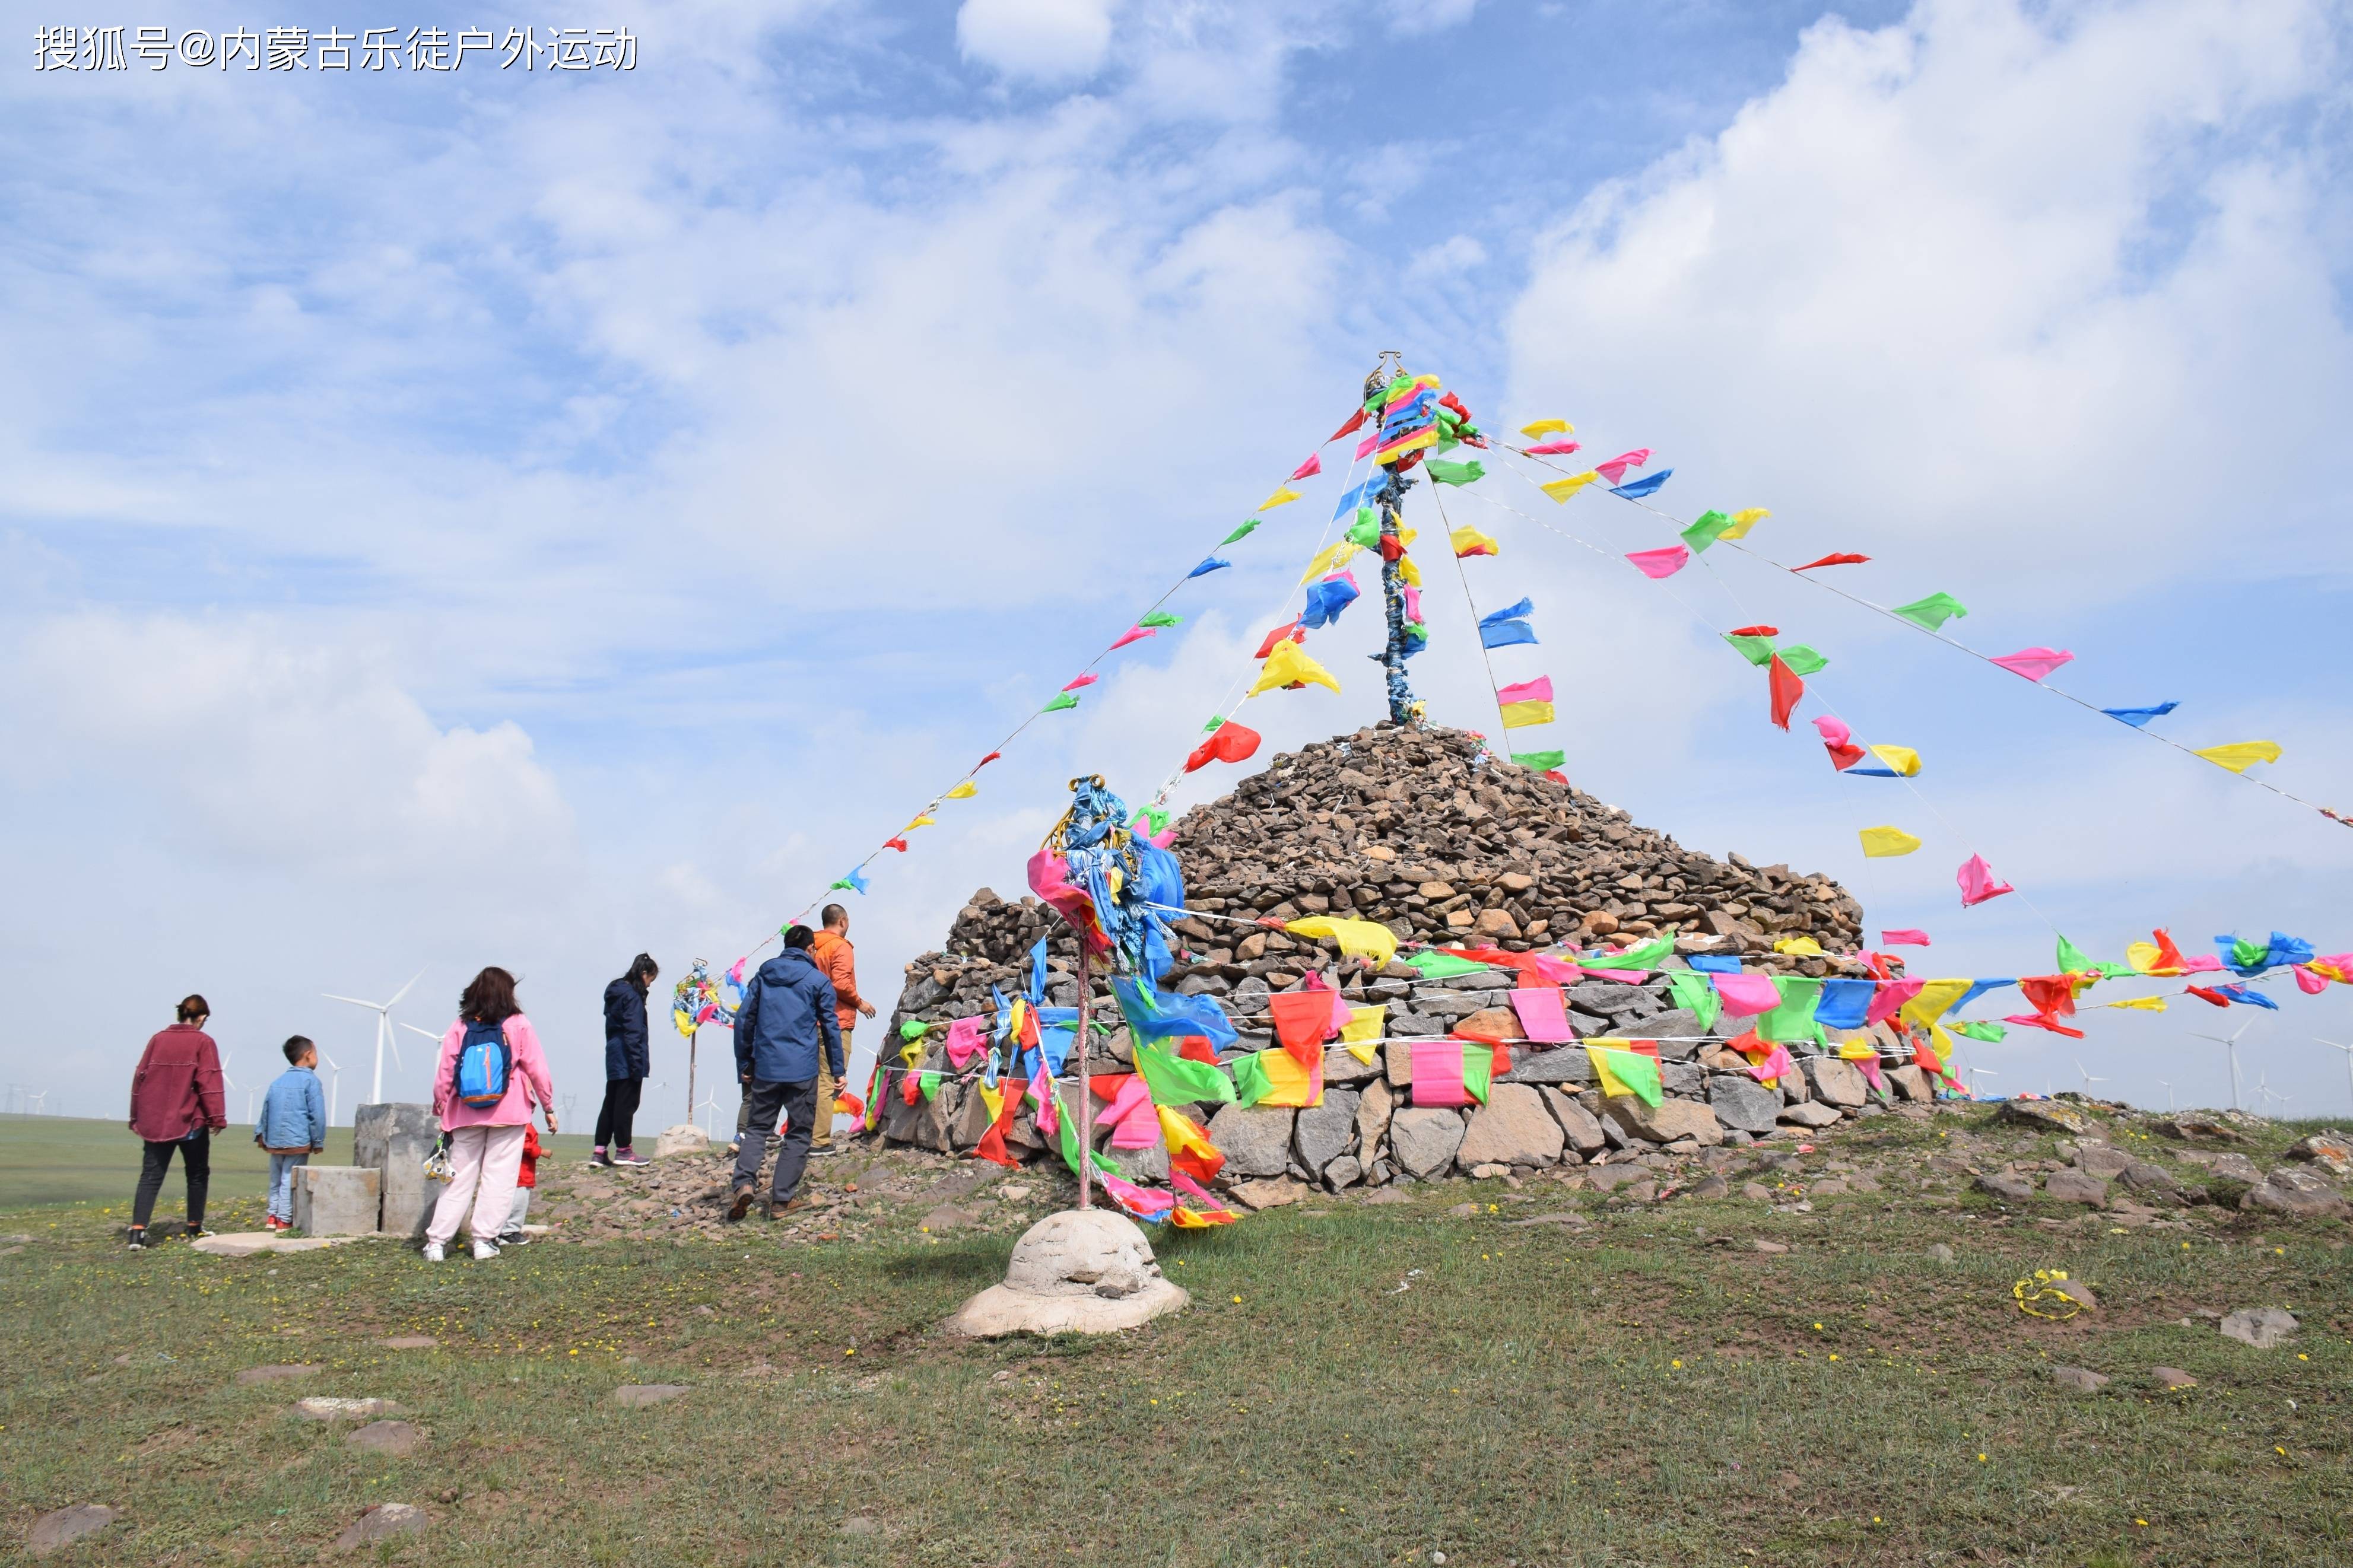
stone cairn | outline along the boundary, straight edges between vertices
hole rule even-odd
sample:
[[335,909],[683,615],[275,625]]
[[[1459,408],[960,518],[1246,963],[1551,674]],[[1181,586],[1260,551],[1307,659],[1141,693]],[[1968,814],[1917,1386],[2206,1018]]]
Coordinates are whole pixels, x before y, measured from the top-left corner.
[[[1221,1180],[1241,1202],[1284,1201],[1310,1183],[1331,1188],[1597,1162],[1661,1149],[1677,1152],[1822,1126],[1882,1109],[1852,1064],[1793,1047],[1803,1069],[1765,1089],[1674,1003],[1662,975],[1641,986],[1588,979],[1567,989],[1570,1020],[1579,1035],[1659,1039],[1664,1104],[1600,1095],[1582,1048],[1519,1046],[1484,1108],[1416,1108],[1410,1104],[1409,1040],[1453,1031],[1520,1040],[1509,970],[1493,969],[1427,981],[1401,960],[1374,968],[1340,955],[1336,940],[1298,938],[1255,923],[1325,912],[1384,924],[1404,942],[1526,950],[1674,934],[1675,953],[1739,954],[1747,969],[1822,975],[1868,973],[1836,958],[1778,953],[1777,940],[1809,935],[1829,953],[1859,947],[1863,911],[1831,878],[1697,854],[1579,791],[1500,759],[1466,731],[1381,724],[1289,754],[1178,822],[1175,842],[1193,913],[1173,921],[1180,953],[1164,985],[1219,999],[1250,1050],[1273,1045],[1265,998],[1323,971],[1352,1003],[1387,1003],[1386,1042],[1366,1064],[1336,1044],[1325,1047],[1324,1103],[1307,1108],[1188,1107],[1227,1156]],[[1076,945],[1056,914],[1029,895],[1009,902],[984,887],[959,910],[944,948],[911,962],[891,1025],[935,1024],[918,1069],[940,1072],[935,1094],[906,1104],[898,1075],[881,1083],[880,1137],[948,1152],[969,1152],[990,1124],[984,1099],[948,1067],[942,1047],[947,1020],[993,1011],[991,986],[1018,994],[1037,940],[1049,938],[1048,1005],[1076,1005]],[[1090,1041],[1092,1073],[1131,1071],[1129,1039],[1124,1028]],[[1047,1146],[1024,1107],[1007,1140],[1027,1160],[1043,1159]],[[1117,1155],[1137,1179],[1166,1178],[1165,1147]],[[1910,1066],[1886,1072],[1894,1097],[1929,1100],[1930,1084]],[[1090,1009],[1114,1024],[1121,1015],[1105,989]],[[1877,1042],[1894,1051],[1902,1038],[1883,1026]]]

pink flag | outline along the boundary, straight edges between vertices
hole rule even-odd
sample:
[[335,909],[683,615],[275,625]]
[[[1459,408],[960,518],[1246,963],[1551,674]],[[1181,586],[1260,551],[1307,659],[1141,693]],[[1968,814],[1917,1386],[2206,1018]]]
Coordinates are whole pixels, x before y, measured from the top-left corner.
[[961,1069],[983,1048],[986,1020],[978,1016],[952,1020],[946,1041],[945,1049],[947,1058],[953,1067]]
[[1907,979],[1883,983],[1877,988],[1872,1003],[1866,1013],[1866,1026],[1876,1025],[1895,1015],[1902,1006],[1916,996],[1926,984],[1925,979]]
[[1567,984],[1576,983],[1584,977],[1586,972],[1575,963],[1553,955],[1538,953],[1530,955],[1525,973],[1553,984]]
[[2012,654],[1992,658],[1991,661],[2031,681],[2039,682],[2058,668],[2073,659],[2072,651],[2052,649],[2038,646],[2023,649]]
[[1827,716],[1818,716],[1811,721],[1825,742],[1836,745],[1842,745],[1852,742],[1852,732],[1848,725],[1837,718]]
[[1322,990],[1330,992],[1332,1005],[1332,1027],[1334,1034],[1349,1026],[1354,1020],[1352,1009],[1336,987],[1332,985],[1324,973],[1315,970],[1305,976],[1304,988],[1308,990]]
[[1320,474],[1323,470],[1319,452],[1312,455],[1288,477],[1292,481]]
[[1504,686],[1496,693],[1499,703],[1505,704],[1531,700],[1550,701],[1554,700],[1554,689],[1549,676],[1542,676],[1532,680]]
[[1849,1059],[1852,1065],[1858,1068],[1872,1089],[1884,1096],[1886,1092],[1885,1081],[1882,1074],[1880,1059],[1875,1052],[1871,1056]]
[[1036,1109],[1035,1115],[1036,1126],[1042,1134],[1052,1136],[1059,1132],[1060,1123],[1059,1114],[1047,1078],[1042,1058],[1029,1084],[1029,1092]]
[[2209,953],[2187,956],[2183,959],[2181,967],[2185,973],[2220,973],[2223,967],[2222,962],[2217,954]]
[[1156,1110],[1151,1100],[1148,1087],[1141,1075],[1132,1075],[1123,1083],[1111,1104],[1102,1112],[1098,1120],[1113,1126],[1111,1147],[1130,1152],[1149,1148],[1159,1139],[1160,1131]]
[[2318,994],[2327,988],[2328,981],[2304,964],[2293,964],[2291,967],[2299,991],[2307,994]]
[[1377,432],[1367,436],[1362,440],[1355,450],[1355,458],[1360,460],[1374,452],[1379,445],[1379,436]]
[[1797,1071],[1794,1063],[1785,1046],[1776,1043],[1763,1059],[1753,1064],[1746,1070],[1761,1083],[1775,1080],[1780,1077]]
[[1595,471],[1600,474],[1612,487],[1620,484],[1627,468],[1642,467],[1651,457],[1651,449],[1644,448],[1630,451],[1606,462],[1596,465]]
[[1625,557],[1647,576],[1655,580],[1672,575],[1686,564],[1690,557],[1688,546],[1677,545],[1628,553]]
[[1564,997],[1557,986],[1548,985],[1540,987],[1514,989],[1510,1000],[1529,1041],[1542,1044],[1555,1044],[1573,1041],[1576,1037],[1566,1016]]
[[1156,635],[1156,628],[1145,628],[1139,626],[1133,626],[1110,645],[1106,651],[1115,650],[1135,642]]
[[1559,440],[1525,447],[1525,455],[1539,456],[1564,455],[1573,453],[1580,449],[1582,444],[1574,440]]
[[1475,1103],[1463,1079],[1462,1067],[1463,1045],[1459,1039],[1416,1039],[1411,1046],[1410,1063],[1412,1104],[1417,1107],[1461,1107]]
[[1963,907],[1971,907],[2015,890],[2012,885],[1994,880],[1989,867],[1981,856],[1974,855],[1958,868],[1957,875]]
[[1176,1204],[1172,1194],[1141,1187],[1106,1172],[1097,1171],[1092,1177],[1121,1207],[1136,1217],[1151,1220],[1165,1215]]
[[1402,590],[1405,603],[1406,617],[1409,621],[1419,621],[1423,619],[1420,605],[1422,590],[1418,586],[1405,585]]
[[1091,671],[1077,678],[1061,689],[1065,691],[1076,690],[1095,683],[1099,677]]
[[1745,973],[1714,974],[1710,977],[1722,1000],[1724,1013],[1737,1016],[1751,1016],[1765,1013],[1779,1005],[1780,996],[1770,977],[1765,974]]
[[1883,946],[1905,945],[1915,945],[1925,947],[1932,945],[1928,935],[1925,931],[1910,928],[1899,929],[1882,929],[1881,941]]

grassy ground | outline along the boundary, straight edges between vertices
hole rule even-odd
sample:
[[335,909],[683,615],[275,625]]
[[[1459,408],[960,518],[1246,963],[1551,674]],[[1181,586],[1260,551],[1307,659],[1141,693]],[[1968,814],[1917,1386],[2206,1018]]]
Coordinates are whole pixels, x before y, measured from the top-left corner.
[[[2204,1211],[2180,1230],[2036,1204],[2009,1214],[1952,1182],[1906,1179],[1944,1135],[1987,1140],[1971,1114],[1861,1125],[1771,1179],[1784,1201],[1833,1156],[1882,1171],[1883,1192],[1821,1199],[1809,1214],[1737,1199],[1635,1205],[1534,1182],[1433,1184],[1394,1207],[1340,1200],[1268,1213],[1225,1230],[1155,1236],[1166,1271],[1195,1293],[1192,1309],[1129,1336],[1089,1342],[961,1343],[936,1331],[959,1299],[1000,1277],[1007,1235],[925,1235],[921,1192],[838,1241],[785,1245],[756,1219],[723,1240],[546,1242],[492,1262],[429,1266],[391,1243],[226,1262],[176,1247],[127,1256],[89,1211],[33,1211],[11,1221],[40,1238],[0,1264],[0,1505],[19,1532],[40,1511],[88,1500],[126,1509],[129,1522],[55,1562],[303,1563],[373,1500],[423,1504],[434,1523],[385,1553],[415,1563],[1795,1563],[2276,1564],[2353,1562],[2353,1307],[2340,1226]],[[289,1412],[297,1391],[396,1398],[429,1438],[412,1458],[382,1458]],[[2063,1323],[2021,1315],[2012,1281],[2054,1266],[2094,1285],[2101,1309]],[[2288,1346],[2258,1352],[2193,1313],[2287,1305],[2306,1325]],[[320,1370],[293,1384],[238,1386],[238,1368],[305,1361]],[[2113,1374],[2101,1395],[2063,1394],[2046,1376],[2060,1363]],[[617,1409],[617,1384],[692,1384],[658,1408]],[[2196,1373],[2197,1389],[2162,1395],[2147,1375],[2159,1363]],[[845,1156],[826,1174],[874,1184],[879,1168]],[[390,1352],[377,1338],[430,1333],[438,1350]],[[1574,1211],[1589,1223],[1512,1223]]]
[[[0,1213],[49,1205],[80,1205],[127,1212],[140,1173],[142,1144],[121,1122],[58,1117],[0,1115]],[[268,1158],[251,1141],[252,1128],[235,1124],[212,1139],[210,1201],[266,1195]],[[351,1128],[331,1128],[325,1152],[315,1158],[321,1163],[350,1163],[353,1146]],[[159,1214],[181,1218],[185,1191],[176,1157],[159,1207]],[[586,1158],[587,1137],[566,1134],[555,1140],[558,1150],[572,1158]]]

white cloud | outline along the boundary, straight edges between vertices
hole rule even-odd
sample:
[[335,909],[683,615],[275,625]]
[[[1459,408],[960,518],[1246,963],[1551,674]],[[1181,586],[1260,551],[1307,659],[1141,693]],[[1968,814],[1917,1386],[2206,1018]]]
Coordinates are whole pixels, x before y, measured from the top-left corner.
[[1008,76],[1055,83],[1084,79],[1100,70],[1108,57],[1112,39],[1113,0],[965,0],[956,16],[957,40],[965,58],[985,64]]
[[1389,33],[1397,37],[1419,37],[1456,27],[1471,19],[1479,0],[1386,0]]

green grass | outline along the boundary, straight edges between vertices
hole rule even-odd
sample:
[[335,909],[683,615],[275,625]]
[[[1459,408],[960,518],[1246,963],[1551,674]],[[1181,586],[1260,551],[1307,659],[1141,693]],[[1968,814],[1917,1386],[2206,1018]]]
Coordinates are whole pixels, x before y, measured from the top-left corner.
[[[305,1563],[371,1500],[421,1503],[435,1523],[385,1555],[413,1563],[1392,1563],[1508,1564],[2020,1563],[2300,1564],[2353,1561],[2353,1308],[2339,1226],[2225,1216],[2210,1228],[2117,1230],[2058,1207],[2006,1217],[1976,1195],[1923,1195],[1889,1179],[1885,1190],[1788,1215],[1744,1202],[1615,1205],[1538,1182],[1433,1185],[1409,1205],[1306,1205],[1214,1232],[1155,1235],[1166,1272],[1195,1292],[1193,1308],[1133,1334],[1097,1341],[958,1342],[936,1330],[961,1298],[1000,1277],[1007,1237],[922,1236],[922,1193],[873,1218],[868,1241],[784,1247],[757,1221],[717,1242],[545,1243],[487,1264],[427,1265],[392,1243],[226,1262],[174,1247],[132,1257],[85,1211],[36,1211],[13,1222],[44,1237],[0,1264],[0,1506],[16,1521],[79,1500],[126,1508],[131,1522],[60,1563]],[[299,1386],[238,1387],[237,1368],[308,1360],[323,1369],[298,1391],[397,1398],[430,1439],[414,1458],[376,1458],[288,1413]],[[2265,1303],[2295,1309],[2306,1328],[2287,1348],[2257,1352],[2182,1316]],[[2092,1282],[2103,1307],[2067,1323],[2022,1317],[2011,1282],[2050,1266]],[[618,1411],[606,1398],[617,1384],[691,1384],[671,1405]],[[2062,1395],[2046,1378],[2054,1362],[2112,1373],[2101,1396]],[[1913,1122],[1884,1129],[1892,1163],[1915,1158],[1935,1132]],[[2195,1373],[2195,1391],[2160,1396],[2146,1378],[2156,1363]],[[1585,1230],[1504,1222],[1570,1207],[1593,1217]],[[438,1351],[388,1352],[373,1341],[404,1331],[438,1336]],[[1855,1158],[1869,1141],[1850,1133],[1817,1155]],[[1787,1256],[1753,1251],[1757,1236],[1793,1243]]]
[[[121,1122],[58,1117],[0,1115],[0,1213],[57,1204],[113,1208],[127,1215],[141,1169],[142,1144]],[[252,1126],[235,1124],[212,1138],[210,1201],[216,1205],[231,1197],[266,1196],[268,1157],[252,1142]],[[159,1215],[181,1217],[185,1194],[180,1161],[175,1158],[159,1202]],[[321,1163],[350,1163],[353,1153],[353,1131],[348,1127],[330,1128],[325,1152],[314,1157]],[[566,1134],[554,1141],[559,1153],[574,1160],[586,1157],[588,1138]]]

